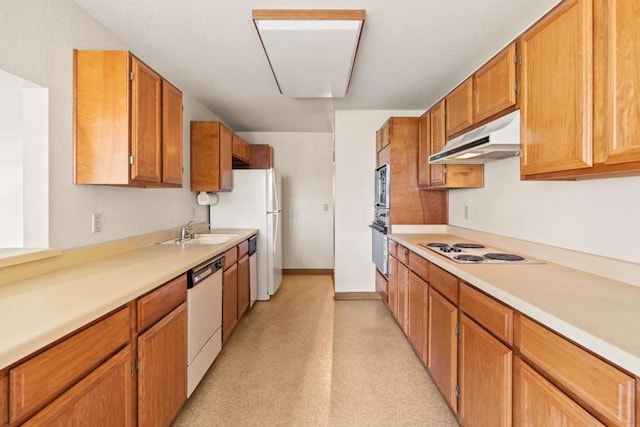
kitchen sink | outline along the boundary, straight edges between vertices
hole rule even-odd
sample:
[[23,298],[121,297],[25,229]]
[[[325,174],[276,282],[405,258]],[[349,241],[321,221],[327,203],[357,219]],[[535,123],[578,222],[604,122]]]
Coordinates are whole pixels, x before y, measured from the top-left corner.
[[163,244],[182,244],[189,245],[194,244],[213,245],[217,245],[222,244],[239,237],[239,234],[196,234],[193,238],[183,241],[178,240],[180,239],[174,239],[167,241],[161,243]]

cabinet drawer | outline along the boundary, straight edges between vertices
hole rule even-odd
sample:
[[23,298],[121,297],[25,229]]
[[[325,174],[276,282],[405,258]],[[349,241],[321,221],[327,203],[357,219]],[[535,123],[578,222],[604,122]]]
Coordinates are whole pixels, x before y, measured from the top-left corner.
[[429,281],[428,276],[428,270],[429,262],[423,258],[419,255],[413,252],[409,252],[409,266],[411,270],[423,280],[427,282]]
[[398,243],[397,250],[397,257],[400,262],[407,266],[409,265],[409,255],[410,251],[405,247],[399,244]]
[[237,245],[238,251],[238,256],[237,254],[238,259],[243,257],[244,255],[248,254],[248,250],[249,244],[248,240],[246,240]]
[[545,372],[578,401],[601,417],[606,424],[614,424],[633,425],[634,419],[635,384],[634,378],[624,373],[583,349],[518,313],[515,318],[515,327],[514,342],[521,354]]
[[187,275],[182,275],[137,300],[138,320],[138,333],[143,331],[158,321],[181,303],[186,300],[187,288]]
[[9,376],[10,386],[10,421],[14,423],[53,399],[65,389],[85,376],[118,349],[129,341],[130,329],[130,308],[128,306],[104,319],[99,321],[75,334],[56,345],[10,370]]
[[490,332],[511,346],[513,343],[513,310],[501,303],[487,296],[463,282],[460,283],[460,299],[459,303],[461,310],[474,319]]
[[452,302],[456,303],[458,294],[457,285],[457,278],[436,265],[430,263],[428,267],[429,280],[429,284]]
[[238,256],[238,250],[237,246],[234,247],[226,251],[224,255],[224,270],[228,269],[229,268],[237,262]]
[[398,246],[397,242],[393,241],[394,240],[389,240],[388,243],[388,247],[389,255],[394,257],[398,258],[398,254],[397,250]]
[[8,378],[8,370],[0,371],[0,425],[3,425],[8,422],[8,395],[9,391]]

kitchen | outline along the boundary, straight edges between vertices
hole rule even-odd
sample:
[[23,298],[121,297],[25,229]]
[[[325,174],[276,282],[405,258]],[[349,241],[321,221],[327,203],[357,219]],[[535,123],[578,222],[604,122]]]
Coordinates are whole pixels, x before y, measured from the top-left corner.
[[[51,245],[69,249],[175,227],[186,222],[193,207],[196,220],[207,220],[207,209],[199,206],[186,185],[181,189],[147,190],[72,185],[71,150],[72,130],[71,48],[131,49],[131,47],[70,2],[22,2],[22,6],[10,5],[10,20],[0,30],[5,51],[0,58],[0,69],[48,87],[50,99],[49,174],[49,240]],[[336,293],[373,292],[375,279],[370,258],[370,230],[365,226],[371,222],[372,192],[361,190],[373,188],[372,168],[375,163],[374,133],[389,116],[419,116],[431,104],[426,94],[419,94],[424,100],[410,107],[382,108],[373,111],[344,109],[335,112],[335,130],[298,129],[258,128],[263,132],[239,132],[250,143],[268,143],[274,146],[275,163],[281,168],[289,168],[291,205],[295,199],[300,209],[289,222],[291,241],[285,241],[285,260],[293,260],[284,268],[335,269]],[[449,191],[449,224],[594,254],[637,264],[639,258],[636,218],[639,211],[638,178],[630,177],[572,182],[525,182],[519,180],[518,159],[507,159],[485,166],[485,188]],[[434,101],[464,78],[539,16],[555,2],[550,2],[512,24],[511,31],[482,52],[461,54],[458,73],[443,81],[430,98]],[[192,95],[184,91],[184,123],[194,120],[216,120],[216,116]],[[103,233],[90,233],[89,219],[94,211],[103,213]],[[159,61],[152,49],[136,48],[146,61]],[[319,193],[313,201],[306,201],[304,189],[311,184]],[[264,63],[264,86],[272,89],[272,77]],[[334,143],[335,147],[335,200],[332,191]],[[324,178],[320,181],[309,177],[308,170],[317,171]],[[185,125],[183,140],[188,148],[189,134]],[[162,68],[173,81],[176,71]],[[189,177],[189,162],[184,162],[184,176]],[[389,75],[386,80],[401,80],[400,75]],[[239,123],[238,129],[252,129],[251,125]],[[234,96],[224,96],[223,104],[232,100]],[[335,221],[335,234],[328,233]],[[366,5],[368,17],[375,16]],[[221,115],[225,110],[212,110]],[[465,205],[469,208],[465,219]]]

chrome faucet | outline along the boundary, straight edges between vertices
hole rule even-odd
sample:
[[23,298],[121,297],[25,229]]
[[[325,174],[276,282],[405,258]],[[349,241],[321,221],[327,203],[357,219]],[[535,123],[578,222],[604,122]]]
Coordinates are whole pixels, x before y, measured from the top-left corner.
[[200,227],[205,226],[210,229],[210,225],[207,221],[203,222],[195,223],[191,219],[187,224],[181,227],[181,232],[179,242],[192,239],[195,233]]

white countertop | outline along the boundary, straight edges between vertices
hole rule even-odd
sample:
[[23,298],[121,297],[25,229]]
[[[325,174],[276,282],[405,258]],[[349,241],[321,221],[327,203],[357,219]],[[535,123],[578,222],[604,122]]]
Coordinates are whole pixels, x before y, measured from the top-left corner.
[[0,286],[0,369],[12,364],[22,358],[157,287],[234,246],[256,233],[255,229],[215,230],[219,233],[234,232],[238,237],[220,245],[204,245],[154,244],[72,267],[56,271],[13,283]]
[[500,264],[460,264],[423,247],[418,243],[437,242],[452,244],[469,240],[450,234],[390,234],[389,238],[399,243],[469,283],[608,360],[640,377],[640,336],[638,329],[640,322],[640,287],[551,263],[510,265]]

